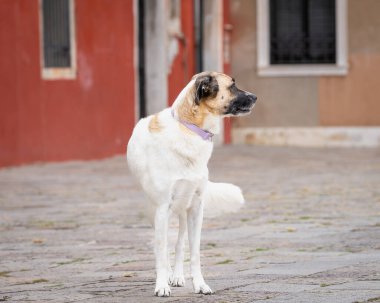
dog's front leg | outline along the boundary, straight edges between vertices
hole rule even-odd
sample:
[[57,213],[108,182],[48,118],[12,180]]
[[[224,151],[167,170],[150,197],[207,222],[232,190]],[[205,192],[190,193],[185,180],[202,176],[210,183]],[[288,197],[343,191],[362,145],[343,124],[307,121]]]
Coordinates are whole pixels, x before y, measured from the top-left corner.
[[196,293],[210,294],[213,292],[210,288],[205,282],[203,276],[201,272],[200,257],[200,246],[201,230],[203,218],[203,206],[201,198],[197,196],[194,201],[192,207],[187,211],[188,233],[190,250],[191,270],[191,275],[195,294]]
[[173,275],[171,279],[171,285],[174,286],[179,287],[183,287],[185,284],[185,280],[183,271],[184,253],[185,238],[186,230],[186,213],[179,215],[179,229],[175,252],[176,252],[175,261],[175,265]]
[[155,245],[156,267],[156,280],[155,295],[161,297],[165,297],[170,296],[171,291],[168,282],[168,257],[167,238],[168,230],[169,208],[169,204],[164,204],[159,206],[156,210],[155,217]]

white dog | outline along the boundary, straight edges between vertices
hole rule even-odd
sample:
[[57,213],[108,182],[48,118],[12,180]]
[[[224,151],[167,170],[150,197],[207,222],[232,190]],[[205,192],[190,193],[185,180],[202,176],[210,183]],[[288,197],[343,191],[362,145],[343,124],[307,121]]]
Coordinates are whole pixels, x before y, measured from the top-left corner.
[[[244,201],[240,188],[231,184],[213,183],[208,180],[208,170],[207,165],[213,149],[212,136],[219,132],[220,120],[225,116],[249,114],[257,98],[252,94],[236,88],[234,79],[224,74],[215,72],[204,72],[194,76],[177,98],[171,108],[167,108],[160,112],[140,120],[135,127],[127,149],[127,158],[130,169],[137,178],[148,198],[150,214],[155,231],[156,283],[155,292],[157,296],[170,296],[171,291],[169,286],[184,286],[185,282],[183,271],[184,247],[186,229],[188,229],[192,281],[195,293],[211,294],[212,290],[205,282],[201,272],[200,255],[200,243],[204,204],[212,203],[216,207],[220,204],[233,203],[237,209]],[[175,250],[176,254],[174,272],[170,267],[167,241],[169,214],[174,214],[179,217],[179,229],[178,238]]]

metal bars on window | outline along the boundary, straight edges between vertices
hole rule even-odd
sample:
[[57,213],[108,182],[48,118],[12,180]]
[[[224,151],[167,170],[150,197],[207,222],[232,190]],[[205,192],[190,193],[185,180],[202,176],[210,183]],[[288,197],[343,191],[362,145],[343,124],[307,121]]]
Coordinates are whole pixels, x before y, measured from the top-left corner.
[[270,64],[329,64],[336,63],[335,0],[270,0]]
[[43,41],[44,67],[70,67],[71,64],[70,25],[70,0],[42,0],[42,17]]

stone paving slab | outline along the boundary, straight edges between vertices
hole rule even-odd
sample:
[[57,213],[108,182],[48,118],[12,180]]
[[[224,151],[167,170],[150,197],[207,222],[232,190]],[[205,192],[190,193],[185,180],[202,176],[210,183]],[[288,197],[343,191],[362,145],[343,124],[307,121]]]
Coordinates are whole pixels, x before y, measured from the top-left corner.
[[[230,146],[216,149],[210,165],[210,174],[213,181],[231,182],[242,187],[247,203],[239,213],[213,218],[205,218],[202,236],[202,261],[205,278],[216,293],[209,296],[193,294],[189,278],[185,288],[172,288],[172,298],[157,298],[153,296],[154,280],[153,231],[143,213],[144,198],[142,192],[129,174],[124,156],[97,161],[74,161],[62,163],[37,164],[0,170],[0,301],[17,302],[262,302],[270,303],[289,302],[322,302],[349,303],[380,302],[380,149],[316,149],[277,147]],[[173,219],[169,235],[172,252],[174,248],[177,222]],[[186,274],[188,275],[188,254],[186,254]]]

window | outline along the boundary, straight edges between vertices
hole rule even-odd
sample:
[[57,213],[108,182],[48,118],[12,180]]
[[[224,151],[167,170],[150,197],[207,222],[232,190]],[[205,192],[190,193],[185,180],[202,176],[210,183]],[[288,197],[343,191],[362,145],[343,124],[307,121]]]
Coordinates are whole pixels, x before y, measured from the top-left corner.
[[258,75],[263,76],[319,75],[343,75],[347,73],[346,44],[346,0],[258,0],[257,4],[258,66]]
[[41,0],[41,38],[42,59],[41,57],[42,69],[42,77],[45,79],[70,79],[75,78],[75,47],[73,13],[73,0]]
[[274,0],[270,0],[270,60],[271,64],[300,64],[307,63],[311,64],[326,63],[335,63],[335,0],[292,0],[288,1]]

